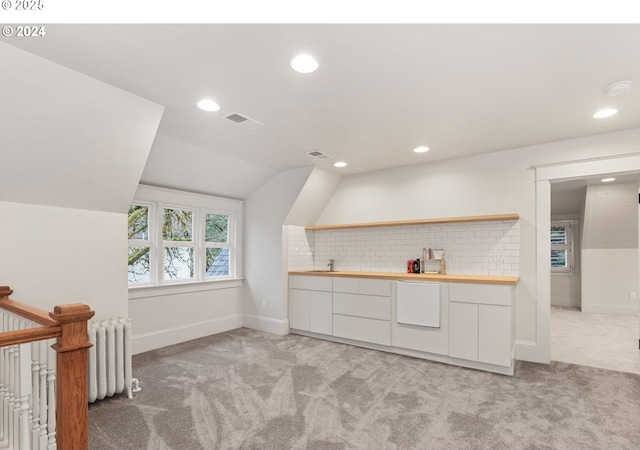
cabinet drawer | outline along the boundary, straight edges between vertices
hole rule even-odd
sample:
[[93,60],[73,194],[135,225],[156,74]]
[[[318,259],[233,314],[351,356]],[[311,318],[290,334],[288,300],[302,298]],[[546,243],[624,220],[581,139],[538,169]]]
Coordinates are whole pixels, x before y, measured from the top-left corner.
[[391,340],[390,336],[391,334],[390,322],[381,320],[333,314],[333,335],[339,337],[377,344],[390,346]]
[[334,292],[350,293],[359,294],[360,292],[360,278],[354,278],[336,277],[333,287]]
[[491,285],[456,283],[451,283],[449,290],[449,300],[452,302],[458,302],[495,305],[511,306],[513,287],[509,285]]
[[334,292],[333,297],[333,313],[340,314],[385,320],[390,320],[391,316],[391,303],[389,297],[351,294]]
[[294,275],[290,275],[289,278],[289,289],[301,289],[323,291],[332,291],[332,277],[322,276],[314,276]]
[[391,280],[359,278],[335,277],[333,284],[333,292],[360,294],[379,296],[391,296]]
[[361,279],[360,286],[360,293],[365,295],[386,296],[391,296],[391,280],[377,279]]

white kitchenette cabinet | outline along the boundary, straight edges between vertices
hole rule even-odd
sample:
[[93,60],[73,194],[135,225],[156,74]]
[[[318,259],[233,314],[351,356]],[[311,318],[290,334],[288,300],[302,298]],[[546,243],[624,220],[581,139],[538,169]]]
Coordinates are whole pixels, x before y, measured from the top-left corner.
[[460,359],[506,367],[512,367],[513,363],[514,326],[513,309],[514,287],[509,285],[488,285],[462,284],[451,284],[449,288],[449,356]]
[[333,336],[387,346],[391,345],[391,281],[376,279],[335,277],[333,285]]
[[516,277],[490,277],[460,275],[426,276],[420,275],[412,277],[393,274],[380,274],[368,272],[363,276],[340,273],[335,275],[323,274],[308,275],[302,272],[289,275],[290,328],[293,333],[420,358],[508,375],[514,375],[514,296]]
[[332,288],[332,277],[299,276],[290,277],[289,286],[290,328],[328,335],[332,335],[333,331]]

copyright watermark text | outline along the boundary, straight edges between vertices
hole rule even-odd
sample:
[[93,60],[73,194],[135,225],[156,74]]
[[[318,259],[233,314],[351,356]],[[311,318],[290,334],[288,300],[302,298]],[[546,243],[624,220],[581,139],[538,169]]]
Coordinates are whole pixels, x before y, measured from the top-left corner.
[[2,9],[8,11],[8,10],[21,11],[36,11],[44,9],[44,0],[2,0],[0,3]]
[[1,32],[3,37],[44,37],[46,34],[45,27],[40,25],[18,25],[14,26],[3,26]]

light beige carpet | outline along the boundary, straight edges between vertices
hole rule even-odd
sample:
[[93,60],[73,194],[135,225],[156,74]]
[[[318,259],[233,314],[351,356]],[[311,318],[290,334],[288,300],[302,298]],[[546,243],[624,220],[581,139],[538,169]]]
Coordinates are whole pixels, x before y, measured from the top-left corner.
[[90,405],[90,449],[101,449],[413,449],[637,449],[640,444],[640,375],[560,363],[545,365],[519,362],[514,378],[294,335],[276,336],[244,328],[134,356],[134,376],[140,379],[142,389],[132,400],[120,396]]
[[551,307],[551,360],[633,373],[640,373],[640,352],[638,343],[640,324],[640,319],[636,316],[588,313],[583,313],[576,309]]

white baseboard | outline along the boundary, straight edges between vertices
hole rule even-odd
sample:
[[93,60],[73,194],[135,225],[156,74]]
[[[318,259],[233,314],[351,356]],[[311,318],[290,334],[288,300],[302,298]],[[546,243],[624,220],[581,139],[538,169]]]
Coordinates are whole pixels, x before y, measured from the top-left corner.
[[259,316],[245,314],[243,317],[243,326],[249,328],[282,336],[289,334],[289,321]]
[[612,305],[596,304],[586,305],[583,303],[581,307],[581,311],[585,313],[613,314],[616,315],[632,315],[637,316],[639,313],[638,308],[633,306],[622,306]]
[[515,342],[516,350],[516,359],[519,360],[536,363],[549,364],[550,360],[543,359],[540,354],[540,350],[537,346],[536,342],[528,341],[524,341],[518,340]]
[[242,315],[234,315],[185,325],[132,336],[132,354],[137,354],[156,349],[227,331],[239,328],[243,326],[243,319]]

